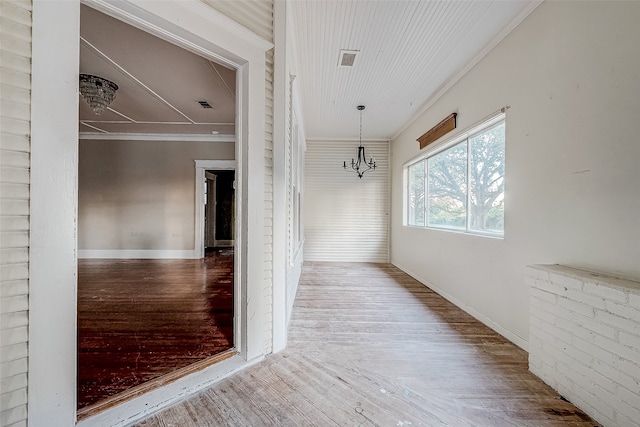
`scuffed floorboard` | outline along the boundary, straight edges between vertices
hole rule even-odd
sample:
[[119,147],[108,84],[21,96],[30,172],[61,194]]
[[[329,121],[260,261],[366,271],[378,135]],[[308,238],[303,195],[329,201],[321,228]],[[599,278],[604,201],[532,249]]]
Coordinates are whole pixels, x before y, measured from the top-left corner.
[[525,352],[393,266],[384,263],[305,263],[291,322],[287,350],[269,357],[262,363],[237,374],[194,396],[139,423],[138,427],[272,426],[529,426],[597,426],[595,422],[530,373]]

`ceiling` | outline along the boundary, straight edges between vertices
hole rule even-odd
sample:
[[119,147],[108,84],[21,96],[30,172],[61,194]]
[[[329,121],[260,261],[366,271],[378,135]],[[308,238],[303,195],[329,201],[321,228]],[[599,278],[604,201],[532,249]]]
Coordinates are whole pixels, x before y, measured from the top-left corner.
[[[288,2],[294,22],[293,31],[299,61],[296,80],[304,116],[306,138],[320,140],[357,139],[359,130],[358,105],[366,105],[363,115],[363,139],[376,140],[392,139],[431,103],[438,95],[456,81],[534,8],[541,0],[513,1],[321,0],[296,0]],[[106,137],[122,134],[176,134],[202,136],[214,134],[231,137],[235,132],[235,71],[196,55],[83,5],[81,12],[80,72],[108,78],[119,86],[115,101],[98,116],[80,99],[80,132]],[[338,67],[341,48],[357,52],[353,67]],[[204,110],[197,101],[207,101],[213,108]]]
[[[358,137],[359,127],[358,105],[366,105],[363,115],[363,139],[392,139],[443,89],[454,82],[537,5],[540,1],[489,1],[341,0],[291,1],[295,27],[296,48],[299,59],[298,79],[303,103],[305,131],[308,139],[354,139]],[[337,67],[341,49],[358,50],[353,67]]]
[[[235,71],[201,57],[83,5],[81,9],[80,48],[80,73],[93,74],[115,82],[119,87],[115,99],[108,109],[97,116],[81,97],[79,104],[80,132],[101,134],[104,138],[124,134],[144,134],[217,135],[222,136],[235,134]],[[203,108],[197,101],[207,101],[213,108]]]

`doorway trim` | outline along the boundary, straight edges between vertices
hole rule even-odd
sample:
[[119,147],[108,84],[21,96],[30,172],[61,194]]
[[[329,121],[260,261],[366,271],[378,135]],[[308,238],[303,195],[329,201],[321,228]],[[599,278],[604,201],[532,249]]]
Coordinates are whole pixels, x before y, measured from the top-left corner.
[[[34,0],[32,40],[31,162],[30,225],[28,423],[35,426],[67,427],[76,424],[76,337],[77,253],[78,95],[80,0]],[[198,0],[171,2],[85,0],[86,4],[188,50],[236,69],[237,81],[236,142],[237,217],[241,219],[236,242],[238,261],[236,272],[239,290],[236,316],[240,324],[235,346],[240,355],[223,362],[212,370],[204,370],[82,421],[77,425],[107,426],[126,425],[176,401],[263,357],[264,209],[265,53],[274,46],[244,27]]]
[[[204,191],[202,183],[204,180],[206,170],[236,170],[236,164],[235,160],[195,160],[195,241],[194,252],[195,258],[200,258],[204,257],[204,237],[205,223],[204,206],[205,202],[204,195]],[[235,230],[239,230],[240,225],[239,218],[236,214],[235,219]]]

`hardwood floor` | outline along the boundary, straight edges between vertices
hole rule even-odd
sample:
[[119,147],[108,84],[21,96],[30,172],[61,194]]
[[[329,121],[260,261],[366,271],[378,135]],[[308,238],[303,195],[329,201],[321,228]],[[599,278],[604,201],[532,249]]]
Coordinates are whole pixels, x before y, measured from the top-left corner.
[[233,346],[233,249],[210,252],[203,260],[105,260],[87,259],[79,260],[78,273],[78,409],[85,408],[144,383],[227,350]]
[[283,352],[270,356],[263,362],[225,379],[210,388],[139,423],[138,427],[273,426],[532,426],[593,426],[598,425],[530,373],[525,352],[391,265],[343,263],[305,263],[290,326],[288,346]]

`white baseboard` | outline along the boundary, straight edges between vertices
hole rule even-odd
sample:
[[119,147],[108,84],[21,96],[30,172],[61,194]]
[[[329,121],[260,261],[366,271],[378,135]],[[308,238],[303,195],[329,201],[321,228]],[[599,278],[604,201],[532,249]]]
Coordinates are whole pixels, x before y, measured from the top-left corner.
[[524,350],[528,352],[528,341],[508,330],[485,316],[447,292],[431,284],[430,282],[397,263],[392,261],[392,264],[423,284],[447,300],[475,318]]
[[196,259],[197,257],[194,250],[78,250],[78,259],[94,259],[98,258],[105,259]]

